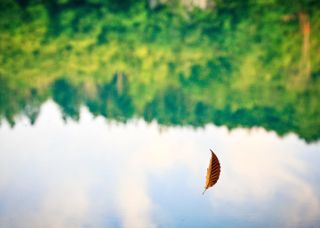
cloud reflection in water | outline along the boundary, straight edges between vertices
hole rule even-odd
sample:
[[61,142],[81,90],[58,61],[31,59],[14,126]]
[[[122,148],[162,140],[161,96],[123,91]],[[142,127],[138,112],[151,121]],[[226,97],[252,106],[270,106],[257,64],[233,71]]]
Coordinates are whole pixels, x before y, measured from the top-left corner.
[[[79,123],[70,122],[66,124],[60,119],[57,107],[50,101],[43,106],[42,112],[36,125],[31,127],[22,119],[13,130],[4,123],[0,129],[0,226],[35,227],[80,227],[85,226],[138,227],[175,226],[198,224],[203,226],[224,225],[267,226],[319,225],[320,210],[319,161],[319,142],[307,145],[293,134],[281,139],[273,133],[260,129],[247,130],[239,129],[229,132],[226,128],[209,125],[204,129],[196,130],[186,127],[169,128],[161,132],[156,124],[147,125],[143,121],[133,120],[127,124],[107,123],[100,117],[94,119],[84,108]],[[204,196],[200,195],[203,188],[203,179],[208,163],[208,150],[211,146],[215,148],[223,170],[218,185]]]

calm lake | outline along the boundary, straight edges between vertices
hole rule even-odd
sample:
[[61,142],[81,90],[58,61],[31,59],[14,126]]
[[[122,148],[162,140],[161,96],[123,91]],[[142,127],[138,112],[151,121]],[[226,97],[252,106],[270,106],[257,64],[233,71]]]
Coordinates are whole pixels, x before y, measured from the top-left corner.
[[[188,127],[172,127],[162,128],[156,123],[147,124],[142,120],[134,119],[125,124],[113,122],[106,122],[102,117],[94,118],[85,108],[81,109],[81,118],[78,123],[71,121],[66,124],[61,120],[58,108],[52,101],[47,101],[43,106],[37,123],[32,127],[24,117],[13,129],[6,124],[2,125],[0,131],[1,158],[0,163],[0,215],[1,227],[214,227],[218,226],[239,227],[272,227],[281,226],[314,227],[319,225],[320,203],[319,142],[308,145],[293,133],[281,138],[273,132],[268,132],[261,128],[246,129],[240,128],[230,131],[225,127],[220,127],[210,124],[198,130]],[[205,180],[205,176],[210,157],[209,148],[214,148],[221,164],[221,176],[217,184],[202,196]]]
[[[289,4],[278,1],[141,1],[62,0],[64,1],[4,0],[0,2],[0,95],[0,227],[34,228],[89,227],[320,227],[320,221],[320,19],[320,4],[316,1],[293,1]],[[211,153],[212,148],[219,160],[221,171],[218,181],[203,194]]]

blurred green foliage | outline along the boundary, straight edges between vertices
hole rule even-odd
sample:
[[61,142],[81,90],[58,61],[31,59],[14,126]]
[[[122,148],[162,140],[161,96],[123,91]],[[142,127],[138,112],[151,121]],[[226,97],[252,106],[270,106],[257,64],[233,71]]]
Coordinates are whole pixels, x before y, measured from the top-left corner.
[[61,108],[64,118],[79,119],[81,105],[86,105],[92,114],[124,122],[133,117],[142,117],[148,122],[155,120],[162,125],[188,125],[200,127],[208,123],[227,126],[228,128],[261,126],[268,130],[275,130],[280,136],[292,131],[308,142],[318,140],[320,135],[320,107],[319,103],[320,91],[320,1],[305,0],[293,1],[289,4],[279,0],[239,1],[232,0],[211,2],[208,8],[187,7],[178,1],[157,2],[154,7],[150,7],[150,2],[138,0],[113,1],[91,0],[61,0],[57,1],[21,0],[1,0],[0,5],[0,100],[0,118],[5,119],[13,126],[19,115],[27,115],[31,123],[35,123],[42,103],[51,97]]

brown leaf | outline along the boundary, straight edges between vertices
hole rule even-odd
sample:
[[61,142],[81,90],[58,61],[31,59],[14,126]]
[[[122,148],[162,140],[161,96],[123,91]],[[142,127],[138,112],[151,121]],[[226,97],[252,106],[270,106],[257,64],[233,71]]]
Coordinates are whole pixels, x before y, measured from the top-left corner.
[[219,161],[217,157],[211,149],[210,150],[212,154],[210,161],[209,166],[207,169],[207,173],[206,180],[205,189],[203,193],[209,188],[216,184],[219,178],[220,174],[220,165]]

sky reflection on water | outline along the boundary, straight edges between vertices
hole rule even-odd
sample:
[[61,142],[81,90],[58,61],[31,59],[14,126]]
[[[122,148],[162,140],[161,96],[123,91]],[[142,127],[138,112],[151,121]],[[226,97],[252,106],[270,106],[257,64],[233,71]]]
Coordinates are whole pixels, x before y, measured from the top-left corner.
[[[208,125],[203,129],[194,129],[190,127],[178,127],[160,128],[156,123],[148,124],[139,120],[131,120],[126,124],[108,123],[101,117],[94,118],[86,109],[81,109],[81,120],[77,123],[70,121],[65,125],[57,106],[49,100],[42,108],[42,112],[35,126],[30,126],[27,120],[22,118],[13,129],[4,122],[0,128],[0,227],[182,227],[243,226],[320,226],[320,175],[318,165],[320,161],[320,142],[307,144],[292,133],[280,139],[274,132],[267,132],[261,128],[228,130],[224,127]],[[219,182],[203,196],[202,192],[204,186],[206,170],[210,156],[209,148],[213,148],[219,158],[222,170]]]

